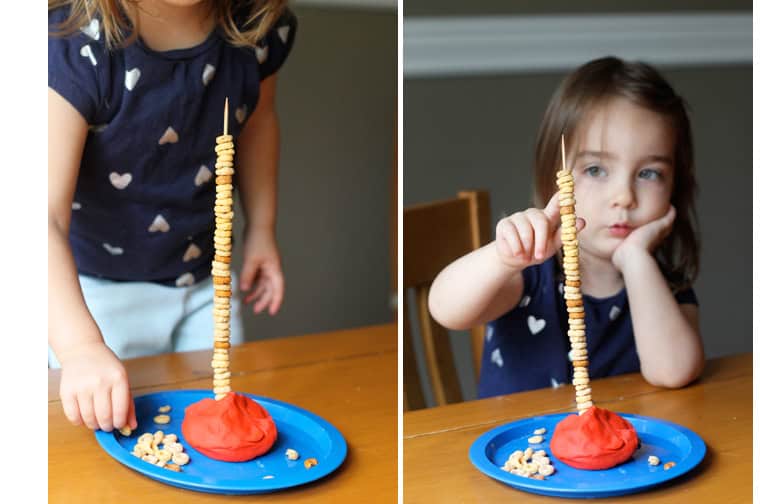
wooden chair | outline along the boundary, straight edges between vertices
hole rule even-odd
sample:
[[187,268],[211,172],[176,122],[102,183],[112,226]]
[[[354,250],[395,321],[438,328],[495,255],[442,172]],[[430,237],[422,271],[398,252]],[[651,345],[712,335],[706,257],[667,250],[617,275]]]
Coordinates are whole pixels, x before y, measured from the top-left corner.
[[[449,339],[448,331],[432,319],[428,310],[428,295],[433,279],[445,266],[469,252],[486,244],[491,238],[490,209],[488,191],[459,191],[456,198],[411,206],[404,209],[403,262],[403,288],[413,290],[430,384],[437,406],[462,401],[462,396]],[[424,408],[425,403],[413,348],[408,309],[404,304],[404,410]],[[474,368],[478,377],[485,330],[484,325],[470,330]]]

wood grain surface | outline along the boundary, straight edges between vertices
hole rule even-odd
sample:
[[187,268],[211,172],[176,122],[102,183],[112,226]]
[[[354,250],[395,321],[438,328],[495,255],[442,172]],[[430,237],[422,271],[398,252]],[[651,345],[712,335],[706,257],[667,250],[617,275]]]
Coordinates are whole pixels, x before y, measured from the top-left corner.
[[[642,493],[605,500],[611,502],[686,503],[743,503],[752,501],[752,353],[710,360],[700,380],[683,389],[669,390],[651,386],[637,373],[592,381],[593,397],[597,405],[614,411],[650,416],[678,423],[696,432],[707,444],[707,455],[699,467],[671,483]],[[574,394],[572,386],[564,386],[404,413],[403,470],[404,471],[404,503],[473,503],[508,502],[533,503],[556,502],[560,499],[541,496],[514,489],[479,472],[468,460],[469,446],[484,432],[514,420],[545,414],[574,411]]]
[[[157,482],[122,465],[112,458],[100,447],[91,431],[84,427],[74,427],[65,419],[57,393],[60,371],[49,370],[48,459],[48,494],[50,503],[112,503],[135,502],[167,503],[246,502],[343,503],[370,502],[397,502],[397,332],[395,324],[248,343],[234,349],[231,356],[233,389],[273,398],[296,405],[325,418],[342,433],[348,443],[348,455],[342,466],[327,478],[305,486],[269,494],[249,496],[221,496],[180,489]],[[134,395],[164,390],[211,388],[210,351],[158,356],[125,361]]]

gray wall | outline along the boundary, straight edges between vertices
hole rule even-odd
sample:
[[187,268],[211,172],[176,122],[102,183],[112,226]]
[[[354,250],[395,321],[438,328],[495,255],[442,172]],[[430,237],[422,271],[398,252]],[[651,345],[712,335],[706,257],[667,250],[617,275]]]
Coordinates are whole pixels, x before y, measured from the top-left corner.
[[472,0],[464,2],[460,0],[405,0],[404,5],[404,16],[471,16],[525,14],[559,14],[563,13],[576,14],[638,12],[708,11],[753,10],[750,0],[727,0],[718,2],[712,0],[620,0],[613,2],[606,0],[577,0],[571,3],[564,0],[543,0],[539,2],[532,0]]
[[[300,22],[295,46],[278,77],[278,108],[281,124],[281,151],[278,224],[277,231],[286,280],[285,301],[278,315],[253,315],[249,307],[245,307],[245,332],[248,340],[294,335],[388,322],[396,319],[389,307],[390,282],[389,231],[389,212],[397,86],[397,36],[395,11],[305,7],[295,4],[294,10]],[[239,241],[233,251],[234,265],[240,271],[241,251]],[[236,236],[241,237],[242,219],[236,219]]]
[[[404,205],[451,197],[461,188],[482,188],[490,191],[493,225],[501,217],[530,205],[532,156],[537,129],[548,99],[564,74],[499,75],[479,77],[404,80]],[[752,262],[752,135],[752,67],[745,66],[694,68],[660,68],[666,77],[691,105],[698,181],[700,185],[697,207],[703,241],[701,272],[695,287],[700,303],[702,337],[708,358],[752,350]],[[457,333],[452,335],[464,394],[469,399],[475,396],[475,381],[471,367],[468,340]]]

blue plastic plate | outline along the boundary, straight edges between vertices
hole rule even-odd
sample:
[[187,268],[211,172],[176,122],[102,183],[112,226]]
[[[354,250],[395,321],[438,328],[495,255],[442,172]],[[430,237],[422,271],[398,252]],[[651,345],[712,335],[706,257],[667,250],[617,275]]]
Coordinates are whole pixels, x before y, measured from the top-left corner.
[[[138,428],[130,437],[124,437],[115,430],[110,433],[95,431],[96,439],[108,454],[126,466],[153,479],[174,486],[203,492],[226,494],[251,494],[271,492],[309,483],[324,477],[337,469],[345,459],[348,447],[341,433],[325,420],[301,408],[277,400],[246,394],[264,407],[274,419],[278,432],[278,439],[267,454],[247,462],[224,462],[211,459],[195,450],[184,441],[181,430],[185,408],[191,404],[214,395],[208,390],[182,390],[178,391],[164,391],[134,398]],[[182,472],[174,472],[143,461],[130,453],[142,433],[158,431],[176,434],[190,457],[190,462],[182,467]],[[171,405],[171,422],[163,425],[155,424],[152,418],[158,414],[158,408],[164,405]],[[285,452],[289,448],[296,450],[300,456],[298,460],[293,461],[286,459]],[[304,466],[304,459],[315,457],[319,463],[307,470]]]
[[[471,445],[469,454],[470,460],[478,470],[491,477],[518,489],[537,494],[573,498],[590,498],[614,496],[640,492],[679,477],[696,467],[702,460],[706,451],[705,443],[692,431],[674,423],[650,417],[618,413],[633,425],[642,444],[628,462],[607,470],[582,470],[573,468],[563,463],[552,455],[549,445],[555,426],[569,414],[560,413],[516,421],[490,430],[482,435]],[[538,480],[511,474],[501,469],[511,453],[517,450],[524,450],[529,446],[545,450],[555,468],[555,473],[543,480]],[[527,439],[533,435],[533,431],[542,427],[548,429],[541,445],[529,445]],[[658,466],[650,466],[647,459],[651,455],[657,455],[661,461]],[[663,467],[665,462],[676,462],[675,466],[666,471]]]

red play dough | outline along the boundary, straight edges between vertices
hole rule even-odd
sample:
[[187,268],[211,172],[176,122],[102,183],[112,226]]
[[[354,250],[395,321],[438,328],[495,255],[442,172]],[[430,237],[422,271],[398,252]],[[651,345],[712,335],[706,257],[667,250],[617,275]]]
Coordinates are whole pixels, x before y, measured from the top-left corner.
[[213,459],[233,462],[250,460],[267,452],[277,439],[277,432],[274,422],[268,412],[258,403],[246,396],[229,392],[224,398],[218,401],[210,398],[204,399],[187,407],[182,425],[182,433],[187,443],[200,452]]
[[575,468],[596,470],[611,468],[629,459],[638,446],[638,438],[634,428],[629,422],[611,411],[593,406],[582,415],[572,414],[558,423],[552,436],[550,446],[552,454],[565,463]]

